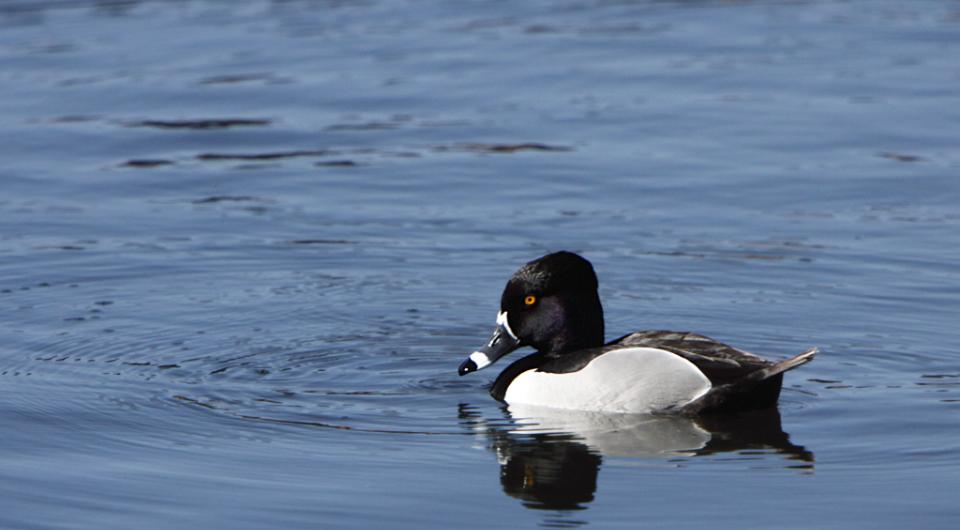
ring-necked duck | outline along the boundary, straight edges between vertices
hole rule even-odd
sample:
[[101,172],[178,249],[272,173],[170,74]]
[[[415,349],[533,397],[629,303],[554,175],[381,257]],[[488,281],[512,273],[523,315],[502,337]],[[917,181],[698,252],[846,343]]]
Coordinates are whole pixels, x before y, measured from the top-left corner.
[[784,361],[772,362],[692,332],[644,331],[629,334],[605,344],[603,312],[597,290],[598,280],[590,262],[575,253],[561,251],[544,256],[521,267],[508,282],[503,293],[495,331],[487,344],[471,354],[459,367],[460,376],[482,369],[519,347],[530,346],[538,351],[512,363],[496,379],[490,390],[492,397],[502,401],[567,409],[638,413],[662,412],[692,414],[705,412],[763,408],[775,405],[779,396],[784,372],[809,362],[818,353],[816,347]]

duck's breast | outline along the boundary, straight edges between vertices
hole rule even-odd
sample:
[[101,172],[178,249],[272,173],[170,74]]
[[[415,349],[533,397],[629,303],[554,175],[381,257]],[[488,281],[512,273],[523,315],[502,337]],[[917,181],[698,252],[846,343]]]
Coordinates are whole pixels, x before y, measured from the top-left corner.
[[610,351],[596,357],[577,372],[553,373],[529,370],[518,375],[507,388],[504,398],[507,403],[518,403],[566,409],[613,412],[644,413],[656,412],[686,404],[705,394],[711,387],[710,380],[692,363],[668,351],[646,347],[629,347]]

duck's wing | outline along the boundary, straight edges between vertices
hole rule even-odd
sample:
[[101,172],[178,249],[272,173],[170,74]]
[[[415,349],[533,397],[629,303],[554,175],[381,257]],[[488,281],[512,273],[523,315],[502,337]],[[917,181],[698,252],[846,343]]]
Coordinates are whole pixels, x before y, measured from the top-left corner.
[[722,385],[736,381],[753,372],[769,367],[772,363],[754,354],[730,346],[696,333],[659,330],[651,330],[632,333],[610,342],[608,346],[627,346],[650,347],[669,351],[688,360],[704,373],[713,385]]
[[685,405],[676,411],[683,414],[694,415],[710,411],[718,411],[753,408],[775,404],[779,395],[783,373],[810,362],[819,352],[818,348],[812,348],[804,352],[788,359],[773,363],[754,371],[735,381],[725,384],[715,386],[698,399]]
[[724,344],[705,336],[693,333],[665,331],[640,331],[623,337],[610,344],[628,346],[647,346],[669,351],[690,361],[710,380],[713,386],[705,395],[675,411],[685,414],[699,414],[706,411],[717,411],[758,408],[775,404],[779,395],[783,373],[811,361],[818,352],[816,347],[786,360],[771,362],[751,353]]

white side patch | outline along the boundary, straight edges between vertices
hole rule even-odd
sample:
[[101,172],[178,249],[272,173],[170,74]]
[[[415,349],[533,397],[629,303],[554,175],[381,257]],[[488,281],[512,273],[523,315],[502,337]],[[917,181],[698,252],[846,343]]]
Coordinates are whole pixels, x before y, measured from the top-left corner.
[[610,351],[597,357],[579,371],[563,374],[554,374],[529,370],[516,377],[507,388],[505,399],[508,403],[518,403],[563,409],[631,413],[651,413],[686,404],[704,395],[711,387],[711,383],[695,365],[683,358],[664,350],[644,347],[634,347]]
[[479,351],[475,351],[469,355],[469,359],[474,362],[477,368],[475,369],[479,370],[491,364],[489,357],[485,354]]

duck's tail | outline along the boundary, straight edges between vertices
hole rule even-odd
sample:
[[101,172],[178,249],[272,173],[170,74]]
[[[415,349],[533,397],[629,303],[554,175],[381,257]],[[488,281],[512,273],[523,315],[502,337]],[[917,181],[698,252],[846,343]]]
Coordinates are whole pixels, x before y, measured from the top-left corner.
[[734,383],[734,385],[757,383],[798,367],[811,361],[819,352],[819,348],[815,347],[806,351],[791,358],[777,362],[765,368],[751,373]]
[[820,351],[815,347],[788,359],[783,360],[751,373],[734,382],[714,387],[698,399],[682,407],[681,414],[694,415],[706,412],[726,412],[747,409],[758,409],[775,405],[779,396],[783,373],[810,362]]

